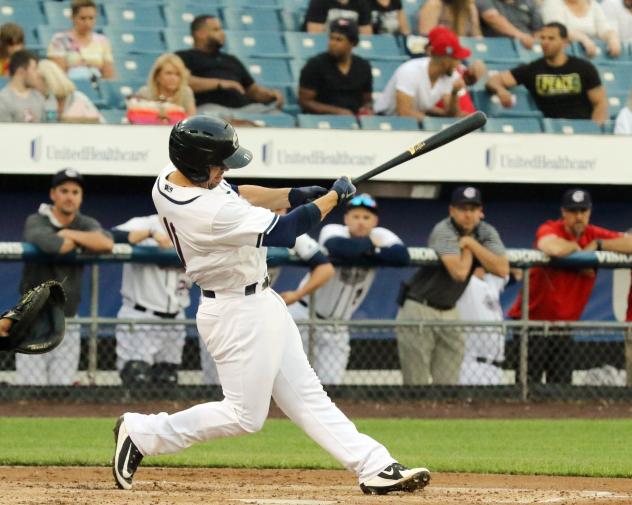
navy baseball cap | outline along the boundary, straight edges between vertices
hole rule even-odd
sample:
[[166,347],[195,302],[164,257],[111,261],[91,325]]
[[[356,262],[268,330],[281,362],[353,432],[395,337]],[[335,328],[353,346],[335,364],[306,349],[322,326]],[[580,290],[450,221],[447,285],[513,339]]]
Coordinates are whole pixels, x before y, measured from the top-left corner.
[[330,33],[339,33],[343,35],[354,45],[358,43],[359,39],[359,31],[357,23],[354,20],[346,18],[337,18],[330,22],[329,29]]
[[51,188],[54,188],[68,181],[72,181],[80,185],[82,189],[85,189],[85,181],[82,175],[76,170],[72,168],[65,168],[56,173],[53,177],[51,181]]
[[469,204],[478,206],[482,206],[482,195],[479,189],[472,186],[460,186],[455,188],[452,194],[450,204],[454,206],[461,205]]
[[585,190],[577,188],[573,188],[566,191],[563,195],[561,205],[563,209],[570,210],[586,210],[592,208],[592,200],[590,194]]
[[364,208],[377,215],[378,213],[378,208],[377,203],[373,197],[366,193],[364,193],[359,195],[355,196],[347,203],[345,211],[346,212],[355,208]]

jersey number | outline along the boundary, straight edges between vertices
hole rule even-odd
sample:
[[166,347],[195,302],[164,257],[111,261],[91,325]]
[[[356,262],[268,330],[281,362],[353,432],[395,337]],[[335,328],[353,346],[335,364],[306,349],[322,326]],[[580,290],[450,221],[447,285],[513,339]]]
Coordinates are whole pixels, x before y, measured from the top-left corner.
[[186,265],[177,234],[173,223],[168,222],[168,220],[163,217],[163,222],[169,236],[176,249],[177,254],[181,262],[186,270]]

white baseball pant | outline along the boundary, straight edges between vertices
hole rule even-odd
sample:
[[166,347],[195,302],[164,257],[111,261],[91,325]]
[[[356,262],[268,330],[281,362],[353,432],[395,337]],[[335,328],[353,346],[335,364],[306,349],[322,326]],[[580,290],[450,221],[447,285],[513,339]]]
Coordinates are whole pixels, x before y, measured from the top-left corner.
[[367,436],[358,432],[355,426],[329,399],[308,362],[302,348],[299,332],[282,299],[271,289],[266,289],[245,297],[242,290],[229,293],[216,293],[216,298],[205,298],[199,307],[197,317],[198,329],[216,363],[225,398],[220,402],[210,402],[170,415],[164,412],[156,415],[125,413],[124,420],[132,440],[143,455],[155,455],[179,451],[197,442],[203,442],[214,438],[252,433],[261,429],[268,414],[271,397],[285,414],[345,467],[356,473],[361,482],[371,478],[394,461],[384,446]]

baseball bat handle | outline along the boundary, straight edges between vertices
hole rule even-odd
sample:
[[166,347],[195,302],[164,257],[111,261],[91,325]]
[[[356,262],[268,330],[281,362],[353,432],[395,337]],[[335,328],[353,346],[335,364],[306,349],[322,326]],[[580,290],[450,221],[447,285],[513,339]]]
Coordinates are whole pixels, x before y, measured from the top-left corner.
[[486,123],[487,119],[486,115],[481,111],[477,111],[454,123],[423,141],[419,142],[395,157],[381,165],[371,170],[352,179],[354,185],[369,179],[391,168],[431,151],[467,134],[481,127]]

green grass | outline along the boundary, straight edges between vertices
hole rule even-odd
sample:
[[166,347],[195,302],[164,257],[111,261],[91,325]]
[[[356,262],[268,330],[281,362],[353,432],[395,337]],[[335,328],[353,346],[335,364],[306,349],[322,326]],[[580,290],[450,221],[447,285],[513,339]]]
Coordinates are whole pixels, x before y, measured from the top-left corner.
[[[435,471],[453,471],[622,477],[632,477],[632,420],[451,420],[366,419],[357,421],[359,429],[384,443],[396,458],[407,465],[424,465]],[[113,451],[112,419],[91,418],[0,418],[0,465],[108,465]],[[147,458],[142,464],[160,466],[304,468],[340,468],[337,462],[287,420],[268,420],[263,431],[255,435],[217,440],[192,447],[178,454]]]

